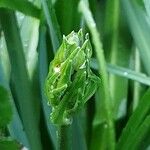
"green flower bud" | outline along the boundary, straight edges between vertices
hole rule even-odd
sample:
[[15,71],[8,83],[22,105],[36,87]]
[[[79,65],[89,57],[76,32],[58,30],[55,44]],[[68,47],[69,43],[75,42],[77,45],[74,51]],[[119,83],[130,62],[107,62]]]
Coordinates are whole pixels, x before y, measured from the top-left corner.
[[74,32],[75,31],[71,32],[68,36],[63,36],[63,40],[61,45],[56,54],[54,59],[53,60],[50,64],[49,71],[46,81],[45,85],[45,89],[48,100],[48,102],[52,108],[51,119],[51,121],[55,124],[63,125],[65,124],[69,124],[71,123],[72,115],[78,110],[82,108],[87,100],[90,99],[97,89],[99,85],[100,81],[99,77],[98,77],[94,74],[90,68],[90,60],[92,53],[92,48],[89,40],[88,33],[83,39],[83,33],[81,29],[78,33]]

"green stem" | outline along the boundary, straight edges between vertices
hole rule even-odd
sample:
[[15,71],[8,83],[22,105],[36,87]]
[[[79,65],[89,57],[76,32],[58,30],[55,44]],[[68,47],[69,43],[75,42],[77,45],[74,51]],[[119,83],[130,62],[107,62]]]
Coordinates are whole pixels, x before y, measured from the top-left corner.
[[[141,86],[140,88],[140,83],[136,82],[134,82],[133,97],[133,112],[135,110],[138,105],[140,97],[140,90]],[[136,47],[135,52],[135,62],[134,67],[136,72],[140,72],[141,68],[140,57],[138,49]]]
[[107,129],[108,129],[108,146],[110,150],[114,150],[115,148],[115,133],[113,121],[112,108],[110,98],[108,83],[108,76],[107,72],[106,65],[103,48],[102,49],[102,44],[100,39],[100,35],[98,34],[98,30],[97,30],[95,22],[92,16],[91,12],[87,6],[84,0],[81,0],[79,4],[80,11],[81,11],[88,26],[91,32],[93,40],[93,43],[95,48],[98,61],[99,67],[100,68],[99,71],[101,75],[102,87],[103,87],[102,89],[104,105],[105,109]]
[[59,126],[58,129],[58,150],[71,150],[71,139],[70,141],[71,137],[70,127],[71,129],[70,125],[61,125],[63,126]]
[[[119,37],[118,29],[119,27],[119,18],[120,12],[119,8],[120,2],[119,0],[107,0],[106,7],[106,13],[105,30],[105,34],[108,38],[108,41],[110,38],[110,45],[111,46],[107,46],[107,51],[109,51],[110,49],[109,56],[109,62],[112,64],[118,64],[120,63],[120,59],[119,61],[118,56],[122,56],[119,53],[118,45]],[[120,82],[125,83],[122,81],[125,79],[120,79],[120,78],[112,74],[110,74],[109,77],[109,86],[111,90],[110,91],[110,96],[112,100],[113,104],[113,110],[114,118],[116,118],[118,112],[118,108],[121,102],[120,99],[122,99],[126,96],[120,92],[120,95],[118,99],[118,93],[115,91],[119,91],[120,87],[119,88],[119,84]],[[125,86],[126,84],[123,85],[123,88],[125,88]],[[126,92],[122,90],[125,94]],[[108,45],[109,45],[107,42],[106,43]],[[111,23],[111,27],[110,25]],[[105,40],[107,41],[107,39]]]
[[61,40],[61,35],[59,27],[56,16],[55,12],[52,5],[51,1],[41,0],[44,13],[49,29],[49,33],[52,41],[52,44],[54,53],[56,53],[56,51],[58,48],[60,44]]

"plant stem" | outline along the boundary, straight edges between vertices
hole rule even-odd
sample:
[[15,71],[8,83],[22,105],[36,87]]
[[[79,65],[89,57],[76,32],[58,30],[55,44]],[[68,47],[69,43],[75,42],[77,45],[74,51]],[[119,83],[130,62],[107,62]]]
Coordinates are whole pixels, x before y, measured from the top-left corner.
[[62,125],[58,127],[58,150],[71,150],[71,134],[70,129],[71,131],[71,126],[69,125]]
[[98,29],[97,31],[96,25],[92,16],[91,12],[87,6],[85,1],[83,0],[81,0],[79,4],[80,11],[81,11],[88,26],[91,32],[93,40],[93,43],[95,48],[98,61],[99,67],[100,68],[99,71],[101,75],[102,85],[103,89],[102,87],[103,98],[105,110],[106,117],[106,121],[108,132],[108,146],[110,150],[114,150],[115,148],[115,133],[113,121],[112,108],[110,98],[108,83],[108,76],[107,72],[106,65],[103,48],[102,49],[102,44],[100,40],[100,35],[98,33]]
[[41,0],[43,9],[45,16],[49,29],[49,33],[52,41],[53,51],[55,53],[59,46],[61,41],[61,35],[59,27],[55,13],[55,12],[52,5],[51,1]]

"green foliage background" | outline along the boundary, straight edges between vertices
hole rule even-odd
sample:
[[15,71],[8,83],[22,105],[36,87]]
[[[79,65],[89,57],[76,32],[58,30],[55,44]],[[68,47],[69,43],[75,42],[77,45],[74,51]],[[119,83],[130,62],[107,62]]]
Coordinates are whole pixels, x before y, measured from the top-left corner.
[[31,1],[23,0],[0,0],[0,96],[0,150],[16,150],[22,147],[26,147],[32,150],[45,150],[57,148],[57,127],[52,124],[49,119],[51,108],[47,105],[47,101],[44,92],[44,84],[48,69],[49,64],[61,43],[63,34],[68,35],[72,30],[77,31],[82,28],[85,33],[89,31],[93,49],[93,57],[91,61],[91,66],[95,72],[99,75],[102,80],[100,88],[87,104],[85,108],[74,116],[74,120],[69,131],[72,135],[65,141],[72,146],[72,150],[103,150],[107,149],[112,150],[116,149],[119,150],[142,150],[150,148],[150,48],[150,0],[88,0],[29,0]]

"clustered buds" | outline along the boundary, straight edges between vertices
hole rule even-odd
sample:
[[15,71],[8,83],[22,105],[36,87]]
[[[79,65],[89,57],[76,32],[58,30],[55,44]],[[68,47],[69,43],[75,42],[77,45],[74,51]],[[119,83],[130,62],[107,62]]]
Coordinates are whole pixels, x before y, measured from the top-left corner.
[[92,55],[92,49],[89,38],[88,34],[86,34],[85,38],[84,38],[82,30],[81,30],[77,33],[73,31],[67,36],[63,36],[63,40],[61,45],[58,50],[53,60],[50,64],[48,76],[47,75],[45,86],[45,90],[48,100],[48,104],[52,107],[51,120],[54,124],[64,125],[69,124],[71,124],[72,116],[76,111],[82,108],[88,99],[94,94],[98,87],[100,83],[100,79],[94,74],[90,68],[90,59]]

